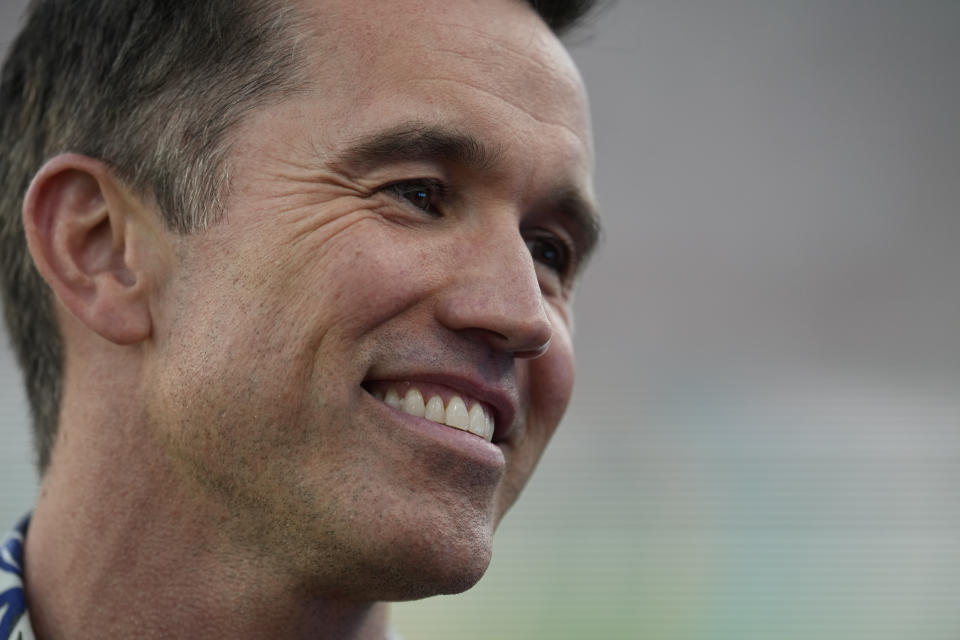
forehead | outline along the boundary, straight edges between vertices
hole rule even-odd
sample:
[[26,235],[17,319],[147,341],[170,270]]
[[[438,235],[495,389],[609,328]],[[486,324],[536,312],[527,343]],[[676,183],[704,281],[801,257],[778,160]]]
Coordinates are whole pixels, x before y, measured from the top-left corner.
[[582,156],[575,162],[592,164],[592,144],[586,98],[581,78],[564,48],[526,3],[516,0],[426,0],[386,2],[379,0],[304,0],[309,29],[306,47],[313,91],[323,106],[315,114],[324,119],[316,128],[331,148],[363,131],[410,121],[436,120],[489,137],[504,134],[498,145],[520,145],[554,139],[556,156]]

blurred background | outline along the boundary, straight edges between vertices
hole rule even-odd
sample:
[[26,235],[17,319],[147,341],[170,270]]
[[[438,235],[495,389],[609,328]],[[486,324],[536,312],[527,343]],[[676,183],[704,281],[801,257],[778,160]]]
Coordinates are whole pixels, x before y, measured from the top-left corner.
[[[636,638],[646,640],[956,640],[960,634],[960,216],[960,1],[943,0],[620,0],[569,40],[592,96],[598,155],[598,191],[609,235],[577,299],[578,385],[572,408],[526,492],[503,524],[488,575],[469,593],[395,606],[394,622],[407,640]],[[16,367],[6,343],[0,349],[0,521],[10,526],[30,507],[36,493],[25,403]],[[24,1],[1,0],[0,48],[14,35]]]

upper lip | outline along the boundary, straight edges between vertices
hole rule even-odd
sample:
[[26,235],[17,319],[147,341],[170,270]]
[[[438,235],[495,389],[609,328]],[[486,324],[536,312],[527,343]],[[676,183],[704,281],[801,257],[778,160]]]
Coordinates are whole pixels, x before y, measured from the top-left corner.
[[469,375],[429,372],[396,372],[394,373],[383,373],[367,378],[367,381],[421,382],[446,386],[492,407],[494,414],[495,428],[492,441],[496,443],[508,437],[513,428],[518,406],[515,387],[499,383],[491,383]]

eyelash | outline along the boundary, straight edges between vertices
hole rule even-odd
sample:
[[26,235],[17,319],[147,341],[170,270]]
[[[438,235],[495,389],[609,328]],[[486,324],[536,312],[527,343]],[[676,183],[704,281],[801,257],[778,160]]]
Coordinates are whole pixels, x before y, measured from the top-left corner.
[[[381,190],[416,209],[434,217],[443,217],[443,212],[436,209],[437,205],[442,205],[449,198],[449,187],[441,181],[430,178],[419,178],[394,182],[381,187]],[[568,278],[575,260],[575,254],[569,243],[564,238],[545,230],[540,230],[524,239],[535,262],[539,262],[557,274],[563,282]],[[411,200],[409,194],[415,194],[429,200],[426,206],[420,206]],[[553,257],[549,257],[543,252],[552,252]]]
[[[400,201],[404,201],[416,209],[435,217],[441,217],[443,212],[436,210],[436,205],[444,202],[448,195],[448,188],[443,182],[434,179],[425,178],[419,179],[398,181],[384,186],[382,190],[388,193]],[[412,193],[423,194],[430,201],[425,208],[417,205],[407,196]]]
[[[557,274],[561,281],[566,281],[570,274],[574,261],[574,252],[567,241],[553,233],[542,231],[526,238],[526,244],[535,262],[539,262]],[[543,254],[546,251],[553,252],[553,258]]]

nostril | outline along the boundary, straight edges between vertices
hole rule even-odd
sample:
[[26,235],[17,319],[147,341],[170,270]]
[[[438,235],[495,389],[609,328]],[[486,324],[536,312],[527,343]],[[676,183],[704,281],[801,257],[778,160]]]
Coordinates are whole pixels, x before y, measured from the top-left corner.
[[[546,351],[553,329],[539,284],[532,270],[514,268],[502,258],[495,260],[487,260],[480,266],[458,273],[438,294],[434,310],[435,316],[442,325],[471,340],[484,343],[494,350],[512,357],[536,357]],[[526,263],[530,259],[526,253]]]
[[487,329],[472,327],[470,328],[458,329],[457,333],[474,342],[484,344],[495,351],[509,355],[514,358],[530,359],[540,357],[548,350],[552,335],[552,329],[542,333],[538,332],[524,336],[521,331],[510,335]]
[[529,360],[538,358],[544,355],[547,351],[548,347],[543,348],[543,349],[535,351],[526,351],[514,352],[514,357],[518,359],[525,359]]
[[526,359],[535,359],[545,354],[549,350],[550,342],[550,337],[544,343],[531,349],[516,350],[512,353],[515,358]]

